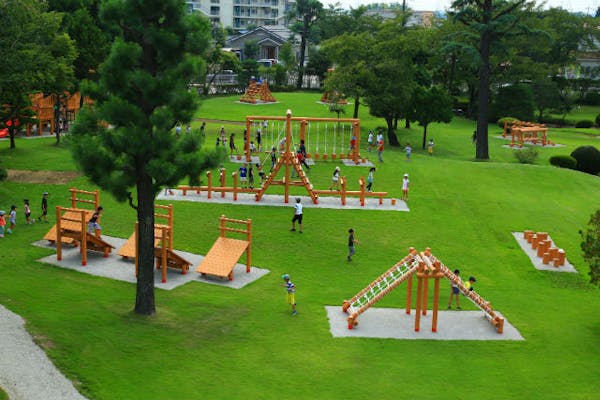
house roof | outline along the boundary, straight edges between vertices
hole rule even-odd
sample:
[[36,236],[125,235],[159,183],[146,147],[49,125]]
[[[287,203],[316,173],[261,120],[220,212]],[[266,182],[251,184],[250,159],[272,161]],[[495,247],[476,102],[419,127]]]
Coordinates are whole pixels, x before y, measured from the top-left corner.
[[276,44],[280,45],[288,41],[293,34],[287,27],[280,25],[270,25],[266,26],[260,26],[254,29],[234,37],[227,39],[226,44],[231,47],[235,47],[235,43],[244,43],[246,40],[255,36],[261,36],[261,33],[265,36],[261,39],[259,39],[259,43],[269,40]]

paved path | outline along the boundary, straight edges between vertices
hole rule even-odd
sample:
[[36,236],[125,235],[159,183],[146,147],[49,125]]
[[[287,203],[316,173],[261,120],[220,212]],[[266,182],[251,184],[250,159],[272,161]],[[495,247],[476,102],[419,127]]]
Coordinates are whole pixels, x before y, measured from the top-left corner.
[[25,329],[25,321],[19,316],[0,305],[0,386],[8,395],[10,400],[83,400],[87,399],[77,391],[73,385],[52,363],[41,348],[36,345],[30,335]]

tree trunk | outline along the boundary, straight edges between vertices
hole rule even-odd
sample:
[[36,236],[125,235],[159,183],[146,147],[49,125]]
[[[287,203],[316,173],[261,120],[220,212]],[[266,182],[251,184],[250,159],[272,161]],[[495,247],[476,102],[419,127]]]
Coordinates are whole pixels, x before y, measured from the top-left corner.
[[353,99],[355,100],[354,107],[353,118],[358,118],[358,115],[360,103],[360,97],[358,96]]
[[55,122],[54,124],[55,128],[56,144],[59,145],[60,143],[60,123],[59,123],[61,111],[61,95],[57,93],[56,98],[54,117]]
[[481,57],[481,62],[478,75],[479,81],[478,106],[477,129],[476,154],[476,159],[481,160],[485,160],[489,159],[488,142],[488,116],[489,96],[490,90],[489,86],[490,70],[489,65],[491,36],[490,27],[490,20],[492,13],[492,0],[485,0],[482,25],[485,27],[481,35],[479,52]]
[[152,178],[143,171],[142,176],[137,183],[138,206],[137,204],[138,234],[139,246],[137,255],[138,265],[138,273],[136,291],[136,296],[135,313],[142,315],[153,315],[156,311],[155,307],[154,284],[154,193],[152,189]]
[[306,22],[305,22],[303,30],[301,37],[300,54],[298,69],[298,73],[296,85],[296,89],[301,89],[303,81],[304,73],[304,69],[305,55],[307,43],[308,27]]
[[427,134],[427,125],[426,123],[423,127],[423,132],[422,149],[424,150],[426,148]]
[[410,121],[407,117],[405,120],[405,129],[410,129],[411,125],[410,127]]
[[14,149],[16,148],[15,139],[16,130],[13,123],[11,126],[7,129],[9,130],[10,144],[10,149]]
[[386,122],[388,126],[388,130],[387,134],[388,138],[388,142],[390,146],[394,146],[398,147],[399,146],[399,142],[395,133],[395,131],[393,127],[393,118],[391,117],[386,117]]

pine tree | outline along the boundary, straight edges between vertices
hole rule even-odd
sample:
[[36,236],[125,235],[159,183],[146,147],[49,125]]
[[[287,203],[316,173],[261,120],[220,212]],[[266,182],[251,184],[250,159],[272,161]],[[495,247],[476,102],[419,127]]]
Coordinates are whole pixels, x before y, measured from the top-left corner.
[[[188,123],[197,107],[197,95],[187,89],[188,82],[199,76],[204,65],[202,54],[209,48],[210,25],[207,19],[194,15],[186,15],[183,2],[176,0],[107,0],[101,5],[100,16],[103,23],[118,33],[107,58],[100,66],[98,82],[86,82],[83,89],[94,101],[94,105],[81,112],[72,130],[72,149],[74,157],[89,178],[121,201],[129,200],[129,204],[136,210],[139,225],[138,274],[135,313],[148,315],[155,314],[154,281],[154,201],[162,187],[175,185],[184,177],[197,178],[202,170],[216,166],[219,160],[218,154],[203,152],[201,134],[184,135],[179,138],[172,134],[172,128],[177,122]],[[132,193],[132,188],[136,188],[137,204]]]

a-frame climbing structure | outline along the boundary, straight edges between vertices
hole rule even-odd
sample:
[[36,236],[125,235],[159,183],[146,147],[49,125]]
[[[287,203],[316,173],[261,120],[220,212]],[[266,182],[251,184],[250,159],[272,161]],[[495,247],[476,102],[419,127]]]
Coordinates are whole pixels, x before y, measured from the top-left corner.
[[249,84],[245,92],[240,99],[240,102],[256,104],[257,102],[264,103],[272,103],[276,101],[269,88],[267,81],[265,80],[259,83],[254,79],[252,79]]
[[447,267],[431,254],[430,249],[426,249],[425,252],[417,252],[414,248],[410,248],[409,254],[349,300],[343,301],[342,310],[348,314],[348,328],[352,329],[358,325],[358,316],[364,312],[403,282],[407,280],[406,314],[411,313],[412,282],[413,275],[417,276],[418,282],[416,300],[415,331],[419,332],[421,314],[426,316],[428,296],[428,285],[429,279],[434,279],[434,286],[432,318],[432,332],[436,332],[439,303],[439,282],[441,278],[447,278],[458,287],[461,293],[467,297],[479,308],[483,311],[486,317],[496,329],[499,334],[503,332],[504,321],[503,317],[496,313],[487,301],[474,291],[469,290],[459,278]]
[[[314,204],[318,204],[318,196],[313,190],[313,186],[310,182],[306,174],[300,165],[296,155],[292,148],[292,136],[291,132],[292,122],[292,112],[288,109],[285,119],[285,147],[274,168],[262,186],[256,194],[256,202],[260,200],[270,185],[284,185],[284,202],[289,204],[289,190],[290,186],[302,186],[306,189]],[[247,136],[250,131],[250,126],[254,120],[273,120],[279,117],[247,117],[246,127]],[[291,170],[295,170],[298,179],[292,181],[291,174]],[[275,179],[283,167],[284,175],[280,180]]]

